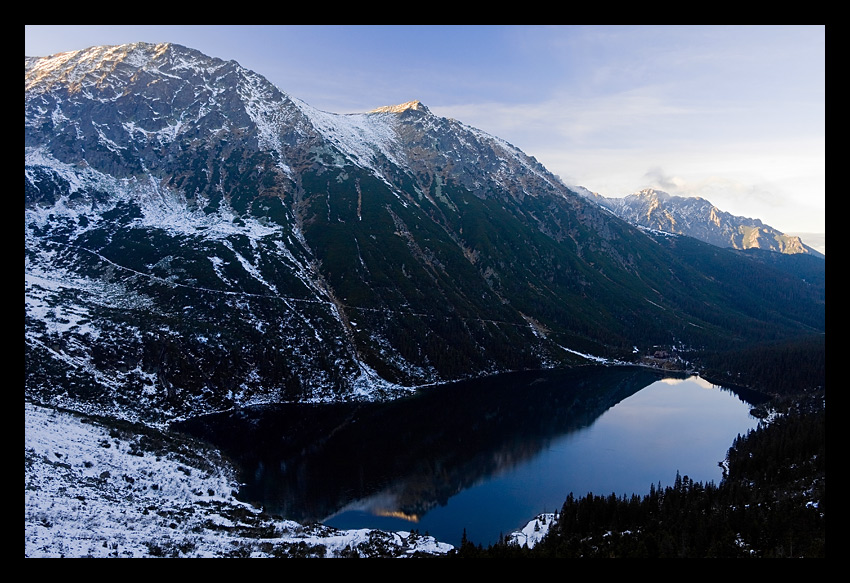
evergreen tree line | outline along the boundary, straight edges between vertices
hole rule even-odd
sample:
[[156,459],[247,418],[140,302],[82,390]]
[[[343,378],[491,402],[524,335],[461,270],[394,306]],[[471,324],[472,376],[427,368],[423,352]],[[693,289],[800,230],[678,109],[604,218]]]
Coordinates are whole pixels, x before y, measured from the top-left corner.
[[800,395],[822,390],[825,386],[825,334],[815,334],[806,337],[780,342],[762,344],[743,349],[731,351],[720,351],[704,355],[700,358],[705,375],[718,379],[718,383],[725,386],[729,384],[744,386],[775,396],[792,396],[796,398]]
[[580,558],[639,558],[825,557],[826,536],[825,531],[825,408],[813,411],[795,410],[736,439],[729,450],[720,484],[696,482],[677,473],[674,485],[663,488],[653,485],[647,495],[601,496],[590,493],[582,497],[568,496],[550,532],[534,548],[520,547],[505,540],[486,548],[465,539],[452,556],[466,558]]

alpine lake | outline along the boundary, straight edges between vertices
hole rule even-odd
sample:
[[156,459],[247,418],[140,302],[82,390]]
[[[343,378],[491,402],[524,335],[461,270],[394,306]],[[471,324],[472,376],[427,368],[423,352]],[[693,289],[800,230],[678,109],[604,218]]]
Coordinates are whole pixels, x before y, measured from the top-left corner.
[[231,457],[243,471],[240,499],[261,506],[269,513],[306,524],[317,522],[341,529],[373,528],[391,531],[418,531],[459,547],[464,530],[469,540],[485,547],[523,526],[541,512],[558,512],[568,494],[646,495],[652,487],[672,485],[677,473],[703,483],[722,480],[722,462],[735,437],[757,427],[758,419],[749,414],[753,405],[735,393],[694,376],[669,374],[639,366],[600,366],[512,373],[425,388],[408,397],[386,403],[282,404],[259,406],[196,418],[179,424],[180,429],[215,444]]

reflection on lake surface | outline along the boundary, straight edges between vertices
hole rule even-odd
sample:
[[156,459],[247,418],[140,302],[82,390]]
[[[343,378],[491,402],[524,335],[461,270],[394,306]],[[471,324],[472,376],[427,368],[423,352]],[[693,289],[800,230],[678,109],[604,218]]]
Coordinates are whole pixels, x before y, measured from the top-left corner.
[[721,480],[719,464],[735,436],[757,425],[746,402],[696,377],[673,379],[643,367],[597,367],[508,374],[428,388],[415,396],[388,403],[332,404],[285,404],[252,408],[190,420],[180,428],[217,444],[243,467],[245,484],[239,498],[261,504],[269,512],[304,523],[321,522],[340,528],[416,529],[458,546],[464,528],[472,541],[486,545],[520,526],[540,512],[558,510],[568,494],[646,494],[651,484],[672,484],[677,471],[697,481]]

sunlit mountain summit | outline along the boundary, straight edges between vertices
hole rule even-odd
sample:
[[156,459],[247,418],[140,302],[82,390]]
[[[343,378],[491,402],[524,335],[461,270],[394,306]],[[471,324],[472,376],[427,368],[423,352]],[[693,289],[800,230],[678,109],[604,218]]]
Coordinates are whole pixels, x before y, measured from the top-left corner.
[[622,197],[606,197],[581,188],[575,191],[583,194],[632,224],[671,233],[687,235],[718,246],[739,249],[762,249],[791,254],[801,253],[822,256],[820,252],[802,242],[799,236],[787,235],[757,219],[733,215],[718,208],[704,198],[675,196],[655,189],[647,189]]

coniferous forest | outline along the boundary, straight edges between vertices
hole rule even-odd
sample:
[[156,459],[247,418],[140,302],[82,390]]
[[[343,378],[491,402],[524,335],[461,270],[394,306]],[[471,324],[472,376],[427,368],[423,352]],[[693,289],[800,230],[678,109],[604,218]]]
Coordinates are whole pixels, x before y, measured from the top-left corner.
[[457,557],[598,558],[774,558],[791,557],[822,558],[826,556],[825,511],[825,414],[821,412],[792,412],[766,427],[736,439],[728,455],[728,474],[719,484],[695,482],[677,474],[674,485],[664,488],[651,486],[648,494],[624,496],[589,494],[579,498],[568,496],[550,533],[532,549],[504,543],[484,548],[466,540],[456,552]]

